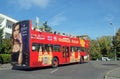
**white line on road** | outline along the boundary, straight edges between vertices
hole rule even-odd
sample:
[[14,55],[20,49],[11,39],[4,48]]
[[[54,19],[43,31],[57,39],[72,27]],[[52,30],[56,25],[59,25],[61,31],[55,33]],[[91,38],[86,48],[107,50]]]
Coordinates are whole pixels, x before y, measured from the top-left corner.
[[109,74],[115,71],[120,69],[120,67],[113,69],[109,71],[105,74],[105,78],[103,79],[108,79]]
[[51,74],[57,71],[59,69],[55,69],[50,72]]

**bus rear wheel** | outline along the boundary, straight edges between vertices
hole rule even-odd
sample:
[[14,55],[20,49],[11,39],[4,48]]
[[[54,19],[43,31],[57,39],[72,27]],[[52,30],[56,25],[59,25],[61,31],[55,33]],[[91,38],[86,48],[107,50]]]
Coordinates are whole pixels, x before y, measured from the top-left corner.
[[59,62],[58,58],[54,57],[56,58],[53,58],[52,63],[52,67],[54,68],[58,67],[59,63]]

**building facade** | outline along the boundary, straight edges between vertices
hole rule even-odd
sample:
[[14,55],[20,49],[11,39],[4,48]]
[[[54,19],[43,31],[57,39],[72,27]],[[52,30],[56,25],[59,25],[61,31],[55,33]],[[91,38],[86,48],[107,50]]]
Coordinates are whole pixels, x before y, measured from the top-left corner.
[[3,39],[6,38],[10,38],[12,34],[12,25],[18,21],[5,15],[0,13],[0,29],[3,29]]

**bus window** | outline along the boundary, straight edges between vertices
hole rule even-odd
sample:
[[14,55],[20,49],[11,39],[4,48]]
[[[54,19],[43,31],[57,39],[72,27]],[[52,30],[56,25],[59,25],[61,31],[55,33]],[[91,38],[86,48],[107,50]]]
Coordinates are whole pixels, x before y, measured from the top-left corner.
[[48,52],[52,52],[53,50],[53,45],[51,44],[45,44],[44,49],[44,51]]
[[74,50],[72,45],[70,48],[70,52],[73,52]]
[[76,48],[78,47],[72,46],[70,48],[70,52],[77,52],[78,49]]
[[32,51],[36,51],[34,50],[36,49],[34,45],[32,47]]
[[85,52],[85,48],[83,47],[80,48],[81,52]]
[[54,49],[53,47],[54,52],[60,52],[60,45],[54,45]]
[[42,44],[34,43],[32,45],[32,51],[35,52],[41,52],[42,50]]
[[75,52],[79,52],[78,51],[77,47],[74,47]]
[[88,53],[89,51],[89,49],[85,48],[85,52]]
[[53,45],[49,45],[48,47],[48,51],[51,52],[53,51]]
[[80,52],[81,51],[79,46],[78,48],[77,46],[77,52]]
[[65,46],[64,45],[62,49],[63,51],[63,57],[69,57],[69,47]]
[[43,48],[42,43],[39,47],[39,52],[42,52],[43,50]]

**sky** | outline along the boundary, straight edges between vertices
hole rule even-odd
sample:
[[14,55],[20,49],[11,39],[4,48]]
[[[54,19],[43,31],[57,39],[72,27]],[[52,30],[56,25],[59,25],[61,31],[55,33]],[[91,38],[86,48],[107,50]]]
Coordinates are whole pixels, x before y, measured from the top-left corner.
[[[74,35],[82,35],[87,34],[91,39],[95,39],[104,36],[113,36],[114,34],[114,32],[117,32],[118,28],[120,28],[120,0],[1,0],[0,9],[0,13],[4,14],[15,19],[19,21],[26,20],[31,20],[35,23],[32,24],[35,24],[36,18],[37,17],[39,18],[40,24],[45,23],[43,22],[47,21],[49,26],[52,27],[53,30],[56,30],[62,32],[68,33]],[[109,24],[112,23],[113,25],[113,26]],[[114,30],[115,28],[115,31]]]

